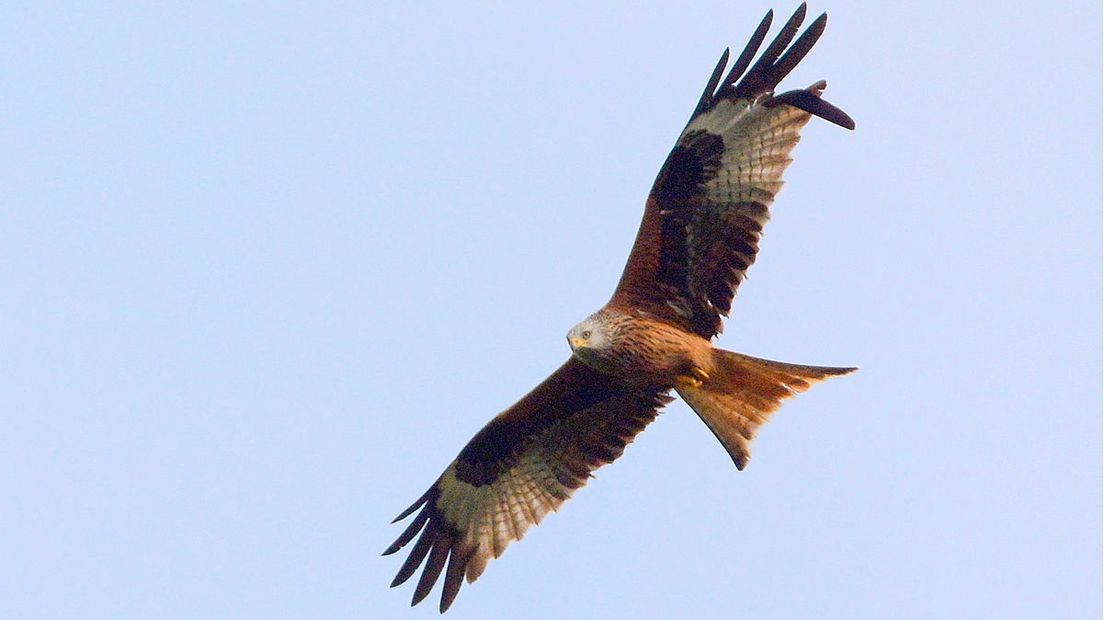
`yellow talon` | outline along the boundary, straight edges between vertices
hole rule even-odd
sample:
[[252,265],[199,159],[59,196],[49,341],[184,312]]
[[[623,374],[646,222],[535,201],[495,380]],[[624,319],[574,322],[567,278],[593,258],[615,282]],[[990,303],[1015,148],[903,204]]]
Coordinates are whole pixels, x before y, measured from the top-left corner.
[[687,375],[681,375],[677,377],[677,382],[683,385],[696,388],[701,386],[705,380],[708,380],[709,376],[707,372],[698,367],[695,366],[690,368],[690,373]]
[[691,373],[698,383],[699,384],[709,379],[709,375],[704,369],[694,366],[691,369]]

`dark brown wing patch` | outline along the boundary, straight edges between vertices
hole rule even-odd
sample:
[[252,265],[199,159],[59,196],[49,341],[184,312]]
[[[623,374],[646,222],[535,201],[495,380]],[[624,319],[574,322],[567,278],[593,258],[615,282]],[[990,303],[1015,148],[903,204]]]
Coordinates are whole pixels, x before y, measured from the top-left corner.
[[688,283],[689,289],[704,293],[709,306],[722,316],[728,314],[735,291],[747,270],[754,262],[758,251],[758,242],[762,229],[762,224],[769,217],[765,204],[755,201],[740,201],[732,204],[725,210],[706,209],[695,212],[693,230],[703,239],[710,239],[711,243],[689,243],[689,262],[698,266],[693,272],[693,279]]
[[[687,291],[690,283],[691,248],[684,241],[695,217],[694,205],[706,180],[715,176],[723,164],[724,143],[721,136],[698,130],[687,135],[684,140],[670,155],[661,174],[662,182],[657,184],[656,200],[661,204],[679,207],[669,210],[661,216],[662,236],[656,281],[677,295],[679,291]],[[684,304],[677,309],[687,320],[698,322],[708,317],[693,317],[692,305]]]

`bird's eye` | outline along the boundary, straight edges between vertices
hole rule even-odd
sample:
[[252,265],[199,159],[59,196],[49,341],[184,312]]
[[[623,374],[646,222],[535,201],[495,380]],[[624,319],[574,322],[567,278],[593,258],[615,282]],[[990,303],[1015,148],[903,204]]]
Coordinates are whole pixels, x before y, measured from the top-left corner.
[[581,333],[581,337],[584,339],[589,339],[591,336],[591,331],[587,330],[586,330]]

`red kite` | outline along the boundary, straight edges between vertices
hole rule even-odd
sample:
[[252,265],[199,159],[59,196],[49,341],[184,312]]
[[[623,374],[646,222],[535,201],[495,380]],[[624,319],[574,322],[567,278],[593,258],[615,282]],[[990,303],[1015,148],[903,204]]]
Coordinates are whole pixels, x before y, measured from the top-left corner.
[[614,461],[676,391],[714,433],[740,470],[749,462],[749,443],[782,400],[830,376],[846,374],[855,369],[796,365],[760,359],[712,347],[711,339],[719,334],[737,288],[756,257],[761,232],[802,128],[814,116],[853,130],[852,118],[821,98],[826,82],[776,95],[773,89],[807,54],[824,31],[827,15],[821,15],[794,41],[807,9],[801,5],[753,66],[751,62],[765,37],[774,13],[768,13],[729,72],[721,79],[730,53],[725,50],[687,124],[660,171],[647,200],[642,223],[619,284],[608,303],[566,334],[572,353],[568,361],[520,401],[491,420],[468,443],[427,492],[394,521],[419,514],[384,554],[394,554],[421,533],[391,586],[406,582],[425,561],[411,604],[422,601],[445,569],[440,612],[450,607],[463,581],[474,582],[493,558],[558,507],[602,465]]

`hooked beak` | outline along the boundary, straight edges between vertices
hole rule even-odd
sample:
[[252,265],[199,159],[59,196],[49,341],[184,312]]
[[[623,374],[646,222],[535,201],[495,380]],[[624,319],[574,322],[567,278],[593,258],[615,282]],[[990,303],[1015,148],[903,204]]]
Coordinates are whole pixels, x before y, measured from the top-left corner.
[[573,351],[583,347],[587,343],[584,339],[576,337],[568,337],[569,345]]

